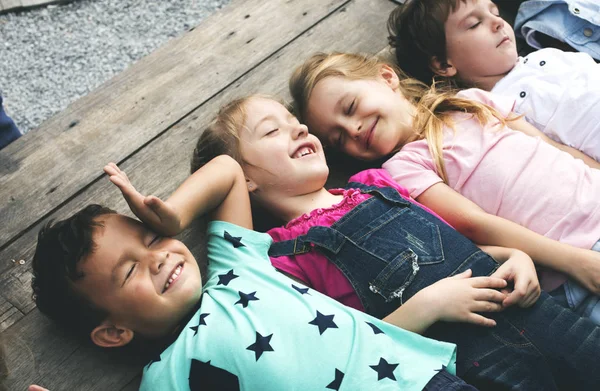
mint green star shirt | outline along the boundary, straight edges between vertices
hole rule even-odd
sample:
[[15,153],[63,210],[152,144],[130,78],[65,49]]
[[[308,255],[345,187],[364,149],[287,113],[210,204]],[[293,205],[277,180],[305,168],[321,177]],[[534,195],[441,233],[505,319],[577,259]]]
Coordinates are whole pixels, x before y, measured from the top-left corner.
[[269,261],[268,250],[272,241],[271,236],[216,220],[208,226],[208,279],[204,287],[199,309],[183,329],[177,340],[144,368],[141,390],[332,390],[421,390],[442,367],[455,374],[455,345],[429,339],[397,327],[345,306],[289,278],[275,270]]

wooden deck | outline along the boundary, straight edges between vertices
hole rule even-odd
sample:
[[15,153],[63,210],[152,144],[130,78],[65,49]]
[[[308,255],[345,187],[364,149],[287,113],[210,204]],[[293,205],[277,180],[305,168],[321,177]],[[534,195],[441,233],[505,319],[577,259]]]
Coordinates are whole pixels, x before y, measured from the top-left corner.
[[[288,96],[287,81],[293,68],[312,52],[337,50],[379,53],[386,45],[386,19],[395,4],[389,0],[234,0],[230,5],[207,19],[195,29],[171,41],[43,124],[40,128],[25,135],[0,152],[0,329],[5,343],[9,374],[5,386],[11,390],[23,390],[31,383],[43,384],[53,390],[137,390],[142,363],[127,354],[99,349],[80,343],[56,328],[36,309],[31,297],[31,278],[30,265],[39,228],[50,219],[63,219],[89,203],[100,203],[122,212],[128,212],[126,204],[101,171],[105,163],[114,161],[127,171],[131,179],[143,193],[167,196],[188,174],[190,158],[196,139],[220,106],[236,97],[257,92]],[[204,247],[200,236],[192,230],[181,236],[201,260]]]
[[61,3],[65,3],[75,1],[73,0],[0,0],[0,14],[11,12],[21,11],[32,8],[42,7],[48,5]]

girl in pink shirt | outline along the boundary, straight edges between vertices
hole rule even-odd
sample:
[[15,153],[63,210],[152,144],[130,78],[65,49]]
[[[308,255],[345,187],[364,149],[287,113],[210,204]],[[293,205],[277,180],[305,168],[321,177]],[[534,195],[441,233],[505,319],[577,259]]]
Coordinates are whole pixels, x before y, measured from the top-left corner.
[[[598,163],[573,148],[555,143],[521,118],[511,114],[514,102],[477,89],[460,92],[439,92],[405,76],[374,57],[336,53],[314,55],[296,70],[289,84],[301,117],[324,143],[359,159],[368,160],[390,157],[383,166],[399,184],[407,188],[413,198],[427,206],[476,243],[518,248],[529,254],[537,264],[563,273],[573,278],[557,293],[572,307],[583,306],[579,312],[600,323],[600,308],[597,295],[600,291],[600,254],[590,250],[600,238],[600,172],[587,166],[598,167]],[[546,272],[541,287],[552,291],[565,281],[564,277]]]
[[[392,179],[380,170],[371,170],[359,174],[351,179],[376,186],[352,183],[347,188],[329,191],[324,188],[329,173],[321,143],[281,104],[269,98],[255,96],[235,101],[224,107],[198,141],[192,162],[193,172],[217,155],[226,154],[234,157],[242,166],[253,205],[267,210],[286,224],[269,232],[275,240],[269,251],[273,265],[299,282],[289,281],[293,289],[310,300],[313,288],[403,328],[456,344],[458,349],[456,369],[458,375],[484,388],[559,389],[565,384],[584,389],[597,382],[600,373],[586,363],[594,362],[600,342],[600,328],[557,303],[545,292],[540,293],[532,260],[521,251],[498,247],[483,247],[504,264],[500,264],[443,221],[408,197],[406,190],[398,185],[390,186]],[[547,325],[555,319],[561,319],[561,323],[549,330]],[[565,359],[573,364],[565,371]],[[326,312],[316,317],[334,317]],[[512,289],[505,289],[507,279]],[[380,330],[373,329],[375,339]]]

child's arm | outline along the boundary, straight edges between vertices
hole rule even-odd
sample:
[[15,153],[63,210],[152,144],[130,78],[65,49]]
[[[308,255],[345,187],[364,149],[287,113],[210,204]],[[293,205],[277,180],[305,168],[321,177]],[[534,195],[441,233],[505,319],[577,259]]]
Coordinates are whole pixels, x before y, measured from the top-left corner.
[[519,131],[528,135],[540,138],[547,143],[557,148],[570,154],[574,157],[582,160],[587,165],[592,168],[600,169],[600,164],[595,160],[584,153],[574,148],[555,141],[542,132],[534,126],[529,123],[522,117],[514,120],[510,120],[507,124],[511,129]]
[[518,249],[531,256],[535,263],[568,274],[584,285],[587,289],[596,294],[600,294],[600,253],[594,251],[577,248],[548,238],[534,232],[520,225],[497,216],[486,213],[478,206],[443,183],[437,183],[417,197],[417,201],[433,210],[460,232],[478,244],[499,246]]
[[161,234],[172,236],[177,234],[187,227],[195,217],[210,213],[212,219],[226,221],[252,230],[252,221],[249,197],[243,171],[237,162],[230,157],[225,155],[216,157],[185,180],[165,202],[154,196],[144,196],[137,191],[130,182],[126,174],[113,163],[108,164],[103,170],[109,175],[111,180],[121,191],[132,211],[145,223]]
[[478,277],[470,278],[472,273],[470,269],[463,273],[443,279],[421,290],[399,308],[382,320],[407,330],[417,333],[422,334],[433,324],[439,321],[460,322],[465,322],[483,326],[491,327],[496,325],[494,320],[485,317],[479,312],[497,312],[503,309],[502,302],[507,298],[506,294],[497,290],[505,288],[507,284],[505,280],[495,277]]

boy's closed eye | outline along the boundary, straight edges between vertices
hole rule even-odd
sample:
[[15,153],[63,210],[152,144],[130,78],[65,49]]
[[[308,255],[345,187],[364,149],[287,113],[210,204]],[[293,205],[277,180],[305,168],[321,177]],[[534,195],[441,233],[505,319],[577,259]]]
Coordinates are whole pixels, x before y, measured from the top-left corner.
[[138,262],[134,262],[129,269],[128,273],[127,273],[123,282],[122,286],[126,285],[125,284],[133,273],[136,267],[137,263]]

